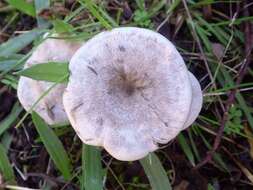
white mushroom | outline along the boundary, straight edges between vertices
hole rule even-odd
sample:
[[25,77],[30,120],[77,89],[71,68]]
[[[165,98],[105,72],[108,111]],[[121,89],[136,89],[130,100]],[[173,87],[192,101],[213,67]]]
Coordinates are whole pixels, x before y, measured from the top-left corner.
[[[39,45],[32,55],[27,61],[24,68],[27,68],[37,64],[44,63],[51,61],[58,62],[64,62],[69,61],[72,56],[75,52],[81,45],[76,42],[69,42],[64,40],[52,39],[47,39]],[[68,121],[68,119],[63,106],[62,99],[62,95],[65,89],[66,85],[64,84],[59,84],[48,93],[37,105],[34,110],[49,124],[59,124]],[[32,106],[38,99],[53,83],[49,82],[42,81],[38,81],[25,77],[20,77],[17,93],[18,93],[18,97],[21,103],[26,110],[30,110]]]
[[[198,114],[198,109],[193,105],[195,101],[199,101],[202,98],[192,98],[192,94],[195,95],[195,81],[189,73],[181,56],[172,43],[158,33],[145,29],[130,27],[118,28],[98,34],[87,42],[75,53],[70,62],[69,68],[71,72],[69,83],[63,96],[63,102],[70,121],[73,127],[83,142],[91,145],[102,146],[114,157],[120,160],[130,161],[142,158],[158,148],[158,143],[166,143],[172,139],[182,130],[191,123]],[[192,115],[189,110],[194,110]],[[198,96],[202,95],[196,92]]]

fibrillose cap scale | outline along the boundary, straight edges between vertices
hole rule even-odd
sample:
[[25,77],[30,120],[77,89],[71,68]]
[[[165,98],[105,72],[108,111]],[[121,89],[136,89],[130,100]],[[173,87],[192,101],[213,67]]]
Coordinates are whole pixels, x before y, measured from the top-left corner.
[[[70,62],[69,68],[71,73],[70,79],[66,90],[63,99],[64,106],[71,124],[84,143],[103,147],[115,158],[128,161],[140,159],[158,148],[158,143],[166,143],[172,139],[182,130],[192,123],[196,118],[200,110],[202,102],[202,98],[192,97],[193,94],[201,97],[201,91],[193,77],[189,74],[182,58],[172,43],[158,33],[145,29],[129,27],[123,27],[100,33],[87,42],[75,53]],[[190,114],[190,110],[194,110],[194,114]],[[192,106],[194,105],[198,102],[198,106]]]

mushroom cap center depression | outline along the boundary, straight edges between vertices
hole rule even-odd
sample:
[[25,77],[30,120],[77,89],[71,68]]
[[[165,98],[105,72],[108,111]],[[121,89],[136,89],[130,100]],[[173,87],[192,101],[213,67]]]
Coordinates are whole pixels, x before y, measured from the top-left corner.
[[125,97],[130,97],[137,93],[146,88],[149,88],[151,84],[151,81],[147,73],[138,73],[138,71],[133,71],[135,70],[130,71],[126,71],[123,66],[118,68],[114,68],[114,71],[112,77],[109,81],[108,88],[108,94],[112,94],[111,95],[118,93],[122,93]]

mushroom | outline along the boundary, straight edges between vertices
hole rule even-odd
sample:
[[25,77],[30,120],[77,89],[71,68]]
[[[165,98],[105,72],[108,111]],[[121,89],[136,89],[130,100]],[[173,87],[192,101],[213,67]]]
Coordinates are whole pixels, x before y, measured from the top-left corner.
[[[44,63],[51,61],[58,62],[64,62],[69,61],[72,56],[75,52],[81,45],[76,42],[69,42],[61,39],[47,39],[39,45],[32,55],[27,61],[24,68],[27,68],[37,64]],[[64,84],[60,84],[55,86],[35,107],[34,109],[49,125],[63,123],[68,121],[68,119],[63,106],[62,99],[62,95],[65,89],[66,85]],[[18,86],[17,92],[19,100],[23,106],[27,111],[31,109],[32,105],[36,102],[43,93],[51,87],[53,83],[50,82],[33,80],[33,79],[21,76],[19,81]]]
[[63,96],[63,103],[71,124],[83,142],[90,145],[101,146],[105,148],[112,156],[119,160],[126,161],[131,161],[140,159],[144,157],[149,153],[157,149],[159,144],[164,144],[176,137],[179,132],[187,127],[195,120],[199,113],[202,103],[202,95],[197,79],[188,71],[182,58],[179,53],[171,42],[161,35],[150,30],[132,27],[123,27],[103,32],[97,35],[84,44],[72,57],[69,66],[71,72],[68,85]]

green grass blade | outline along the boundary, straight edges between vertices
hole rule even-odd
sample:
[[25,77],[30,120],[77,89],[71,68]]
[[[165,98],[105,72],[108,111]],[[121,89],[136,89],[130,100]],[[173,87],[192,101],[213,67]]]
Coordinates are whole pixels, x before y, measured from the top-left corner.
[[81,6],[75,10],[72,11],[72,12],[65,16],[64,20],[63,21],[68,23],[69,22],[84,10],[84,6]]
[[116,27],[118,27],[119,26],[115,20],[105,11],[100,7],[99,8],[96,4],[97,9],[100,13],[106,20],[110,22],[111,26]]
[[95,3],[93,1],[89,0],[79,0],[80,3],[84,6],[91,12],[93,16],[97,18],[97,19],[101,24],[102,25],[107,29],[112,29],[111,25],[108,22],[99,12],[97,9],[97,7]]
[[20,35],[16,37],[12,38],[6,42],[0,45],[0,56],[8,56],[10,55],[18,52],[28,45],[45,32],[42,30],[35,29],[31,31]]
[[135,0],[136,3],[138,8],[141,10],[145,10],[145,4],[144,0]]
[[163,8],[166,3],[166,0],[160,0],[160,3],[159,1],[157,2],[153,2],[153,3],[149,10],[148,11],[149,17],[152,17],[159,13],[159,11]]
[[[233,21],[233,25],[239,25],[243,22],[249,21],[253,20],[253,16],[248,16],[250,17],[244,17],[238,18],[234,20]],[[224,28],[224,25],[230,25],[232,22],[231,18],[230,20],[226,21],[222,21],[215,23],[210,23],[211,26],[223,26]]]
[[100,150],[96,147],[84,144],[83,143],[82,156],[82,169],[83,173],[82,190],[86,189],[87,190],[102,190],[103,188],[103,174],[101,160],[101,155]]
[[166,13],[169,14],[173,12],[175,8],[176,9],[178,7],[181,1],[182,0],[176,0],[172,2],[171,3]]
[[[15,65],[21,58],[22,60],[23,55],[19,55],[15,56],[17,55],[14,56],[0,57],[0,71],[4,71],[8,70],[14,66],[12,65]],[[22,69],[22,66],[20,66],[14,69],[20,70],[18,69]]]
[[12,134],[6,133],[1,137],[0,145],[1,144],[5,150],[6,151],[9,149],[12,142],[13,138]]
[[194,22],[196,30],[197,33],[200,37],[208,52],[212,52],[212,46],[206,34],[204,29],[197,24],[195,23]]
[[[213,27],[216,32],[216,35],[223,36],[221,37],[225,40],[221,41],[219,41],[225,45],[223,46],[227,46],[227,45],[231,36],[231,33],[233,30],[226,31],[225,28],[219,27],[220,26],[217,26]],[[236,46],[236,41],[232,41],[233,46]]]
[[8,75],[10,74],[6,75],[5,76],[3,79],[0,79],[0,82],[5,85],[14,89],[17,90],[17,88],[18,82],[17,77],[16,77],[12,75]]
[[[44,63],[38,64],[15,73],[22,76],[25,76],[36,80],[40,80],[52,82],[57,82],[64,76],[68,75],[69,73],[68,67],[68,63],[54,62],[47,62],[49,63]],[[69,79],[65,78],[67,79],[66,80],[62,82],[66,82]]]
[[193,139],[192,130],[188,130],[188,134],[192,149],[195,156],[198,162],[200,162],[201,158],[200,160],[200,156],[196,145]]
[[144,158],[140,160],[140,162],[145,171],[146,174],[150,182],[152,189],[153,190],[170,190],[172,189],[167,175],[165,170],[162,165],[159,159],[155,154],[156,153],[150,153],[149,155]]
[[70,33],[74,31],[74,27],[66,22],[59,19],[56,19],[52,21],[54,28],[54,29],[56,32],[57,33]]
[[197,14],[194,14],[194,16],[198,19],[200,23],[207,27],[207,29],[211,32],[212,32],[213,35],[224,45],[228,44],[227,43],[227,41],[228,40],[224,39],[224,36],[218,33],[220,32],[216,30],[215,31],[214,27],[213,27],[206,21],[202,18],[203,17]]
[[25,55],[18,60],[14,63],[13,64],[8,66],[0,75],[0,78],[2,78],[10,72],[10,71],[15,70],[15,71],[19,69],[18,68],[22,69],[23,67],[23,66],[29,57],[31,56],[32,52],[31,50],[30,52]]
[[233,89],[239,89],[245,87],[251,87],[249,88],[253,87],[253,83],[252,82],[248,82],[248,83],[239,84],[239,85],[230,86],[226,86],[222,88],[216,90],[210,91],[213,93],[225,92]]
[[20,107],[18,101],[13,107],[11,112],[4,120],[0,122],[0,136],[10,127],[17,118],[21,111],[22,111],[22,107]]
[[23,0],[6,0],[9,4],[20,11],[33,17],[35,17],[36,13],[35,15],[35,9],[32,3],[28,3],[27,1]]
[[181,132],[177,137],[177,139],[183,151],[192,165],[195,166],[195,162],[193,153],[191,148],[188,144],[183,134]]
[[36,128],[39,134],[41,139],[54,163],[56,166],[61,172],[66,180],[69,180],[71,177],[71,168],[70,161],[64,148],[61,142],[50,127],[49,127],[37,113],[33,112],[32,114],[32,118]]
[[15,176],[11,165],[9,161],[5,150],[3,146],[2,145],[1,143],[0,146],[0,174],[3,176],[4,180],[8,183],[15,183]]

